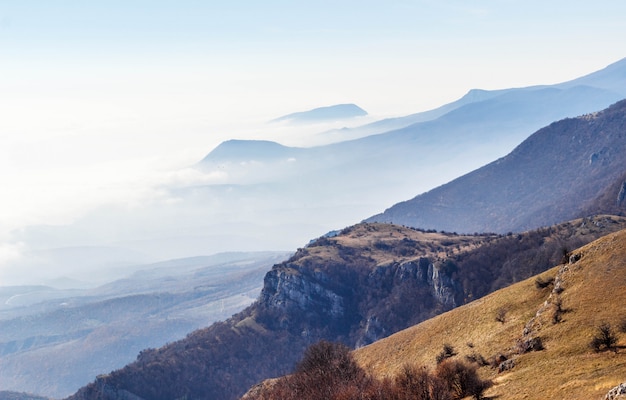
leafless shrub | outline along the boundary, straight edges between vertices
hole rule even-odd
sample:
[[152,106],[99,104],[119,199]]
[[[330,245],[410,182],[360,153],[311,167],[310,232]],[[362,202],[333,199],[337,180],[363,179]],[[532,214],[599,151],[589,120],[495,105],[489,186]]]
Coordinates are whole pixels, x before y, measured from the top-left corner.
[[590,342],[590,346],[594,351],[598,352],[603,349],[617,351],[617,348],[614,346],[617,344],[618,338],[614,332],[610,324],[606,322],[602,322],[599,326],[596,327],[596,333]]
[[455,399],[461,399],[471,395],[476,399],[482,399],[485,390],[492,386],[491,380],[484,380],[480,379],[476,371],[476,366],[469,365],[459,361],[453,360],[445,360],[436,367],[435,375],[444,381],[451,390]]
[[453,346],[449,344],[444,344],[443,347],[442,351],[437,355],[436,360],[437,364],[441,363],[443,361],[456,355],[457,354]]
[[540,277],[537,277],[535,280],[535,287],[538,289],[543,289],[553,284],[554,280],[552,279],[544,279]]

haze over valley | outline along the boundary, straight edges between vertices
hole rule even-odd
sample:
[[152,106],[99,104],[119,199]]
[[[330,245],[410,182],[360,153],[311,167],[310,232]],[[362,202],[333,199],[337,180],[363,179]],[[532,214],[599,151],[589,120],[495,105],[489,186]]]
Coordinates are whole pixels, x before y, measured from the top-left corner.
[[[626,194],[626,109],[625,4],[602,0],[592,6],[572,1],[483,3],[414,1],[341,3],[167,2],[22,2],[11,0],[0,5],[0,184],[0,400],[55,399],[81,400],[268,399],[387,399],[538,398],[540,392],[575,399],[599,398],[626,385],[621,359],[626,323],[621,312]],[[556,376],[545,379],[545,365],[560,365],[575,361],[565,383]],[[584,282],[594,282],[617,293],[600,300],[600,292]],[[605,339],[586,340],[604,328]],[[462,375],[469,385],[451,382]],[[411,343],[406,332],[419,332]]]

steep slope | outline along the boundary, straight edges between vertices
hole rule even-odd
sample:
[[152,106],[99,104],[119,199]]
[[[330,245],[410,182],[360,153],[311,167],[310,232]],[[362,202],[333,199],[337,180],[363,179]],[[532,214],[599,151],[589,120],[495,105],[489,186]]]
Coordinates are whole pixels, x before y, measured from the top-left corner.
[[[543,280],[554,279],[555,285],[542,289],[537,287],[535,277],[501,290],[356,351],[355,355],[360,364],[377,376],[393,375],[408,363],[432,366],[444,343],[453,346],[458,352],[457,358],[482,356],[487,359],[503,354],[508,360],[499,372],[486,366],[480,369],[483,376],[491,378],[497,384],[486,393],[489,398],[524,399],[601,399],[613,387],[626,380],[626,354],[622,350],[626,342],[626,336],[618,331],[625,318],[623,306],[626,302],[626,230],[602,238],[574,251],[569,261],[540,275]],[[621,337],[615,351],[594,351],[589,345],[603,321],[613,325],[613,332]],[[525,352],[523,345],[533,338],[540,338],[543,348]],[[502,323],[495,319],[500,310],[507,311]],[[560,318],[555,320],[556,311],[560,309]]]
[[192,333],[185,339],[160,348],[142,351],[136,361],[120,370],[104,375],[74,395],[71,399],[168,399],[186,397],[190,399],[211,398],[227,399],[239,397],[253,384],[263,379],[288,372],[308,345],[321,339],[341,341],[354,347],[367,344],[514,282],[545,270],[562,258],[564,251],[626,226],[625,218],[602,216],[517,235],[457,235],[448,233],[420,231],[387,224],[362,224],[345,229],[340,234],[324,236],[300,250],[288,261],[276,265],[267,273],[260,299],[246,310],[226,321]]
[[622,101],[601,112],[563,120],[552,124],[532,135],[507,156],[442,186],[392,207],[381,214],[371,217],[368,221],[392,222],[422,228],[436,228],[462,232],[489,231],[500,232],[525,230],[537,226],[548,225],[590,213],[619,212],[626,210],[624,202],[620,200],[626,171],[626,101]]

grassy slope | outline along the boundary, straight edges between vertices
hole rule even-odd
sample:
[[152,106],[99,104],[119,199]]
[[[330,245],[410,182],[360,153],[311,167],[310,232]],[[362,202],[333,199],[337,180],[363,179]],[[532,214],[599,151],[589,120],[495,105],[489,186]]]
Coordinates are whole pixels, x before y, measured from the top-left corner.
[[[523,329],[539,310],[544,310],[536,319],[534,325],[536,334],[542,338],[545,350],[517,356],[516,365],[512,370],[499,374],[489,367],[481,367],[481,374],[494,380],[496,385],[486,393],[493,398],[522,399],[566,398],[572,400],[581,399],[600,399],[612,387],[626,380],[626,350],[622,349],[616,354],[612,352],[594,353],[588,346],[597,325],[603,321],[609,322],[615,327],[626,314],[626,230],[600,239],[575,251],[583,255],[580,261],[566,266],[561,275],[565,290],[560,294],[565,311],[562,322],[553,325],[551,317],[555,295],[551,288],[537,289],[532,278],[496,292],[481,299],[446,313],[356,351],[357,361],[377,376],[392,375],[408,362],[434,366],[436,357],[445,342],[453,345],[461,358],[471,353],[478,353],[487,358],[500,353],[508,354],[522,335]],[[507,308],[505,323],[496,322],[495,315],[500,308]],[[559,266],[540,275],[550,279],[558,274]],[[621,334],[619,345],[626,346],[626,335]]]

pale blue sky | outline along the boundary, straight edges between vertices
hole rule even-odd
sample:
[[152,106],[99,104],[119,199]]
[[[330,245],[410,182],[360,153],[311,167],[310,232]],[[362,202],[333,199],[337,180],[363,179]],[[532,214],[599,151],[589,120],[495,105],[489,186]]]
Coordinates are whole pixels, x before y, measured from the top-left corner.
[[[198,102],[206,102],[209,91],[215,92],[209,105],[220,104],[215,120],[241,114],[271,116],[327,103],[353,101],[376,114],[401,114],[436,106],[456,98],[472,87],[495,88],[566,80],[601,67],[624,57],[626,3],[618,0],[589,2],[573,1],[323,1],[138,1],[5,0],[0,2],[0,88],[6,93],[31,93],[35,96],[57,95],[61,90],[84,106],[90,103],[81,89],[102,100],[128,97],[150,104],[155,97],[168,95],[199,96]],[[168,110],[168,103],[158,106]]]
[[565,81],[599,69],[626,56],[626,2],[619,0],[578,1],[512,0],[468,1],[306,1],[90,0],[0,0],[0,183],[4,186],[0,207],[0,224],[8,229],[34,223],[64,223],[102,202],[138,202],[154,194],[153,187],[163,180],[163,171],[196,161],[229,136],[298,141],[298,137],[249,127],[253,124],[293,112],[331,104],[354,102],[376,116],[401,115],[433,108],[462,96],[471,88],[493,89]]

